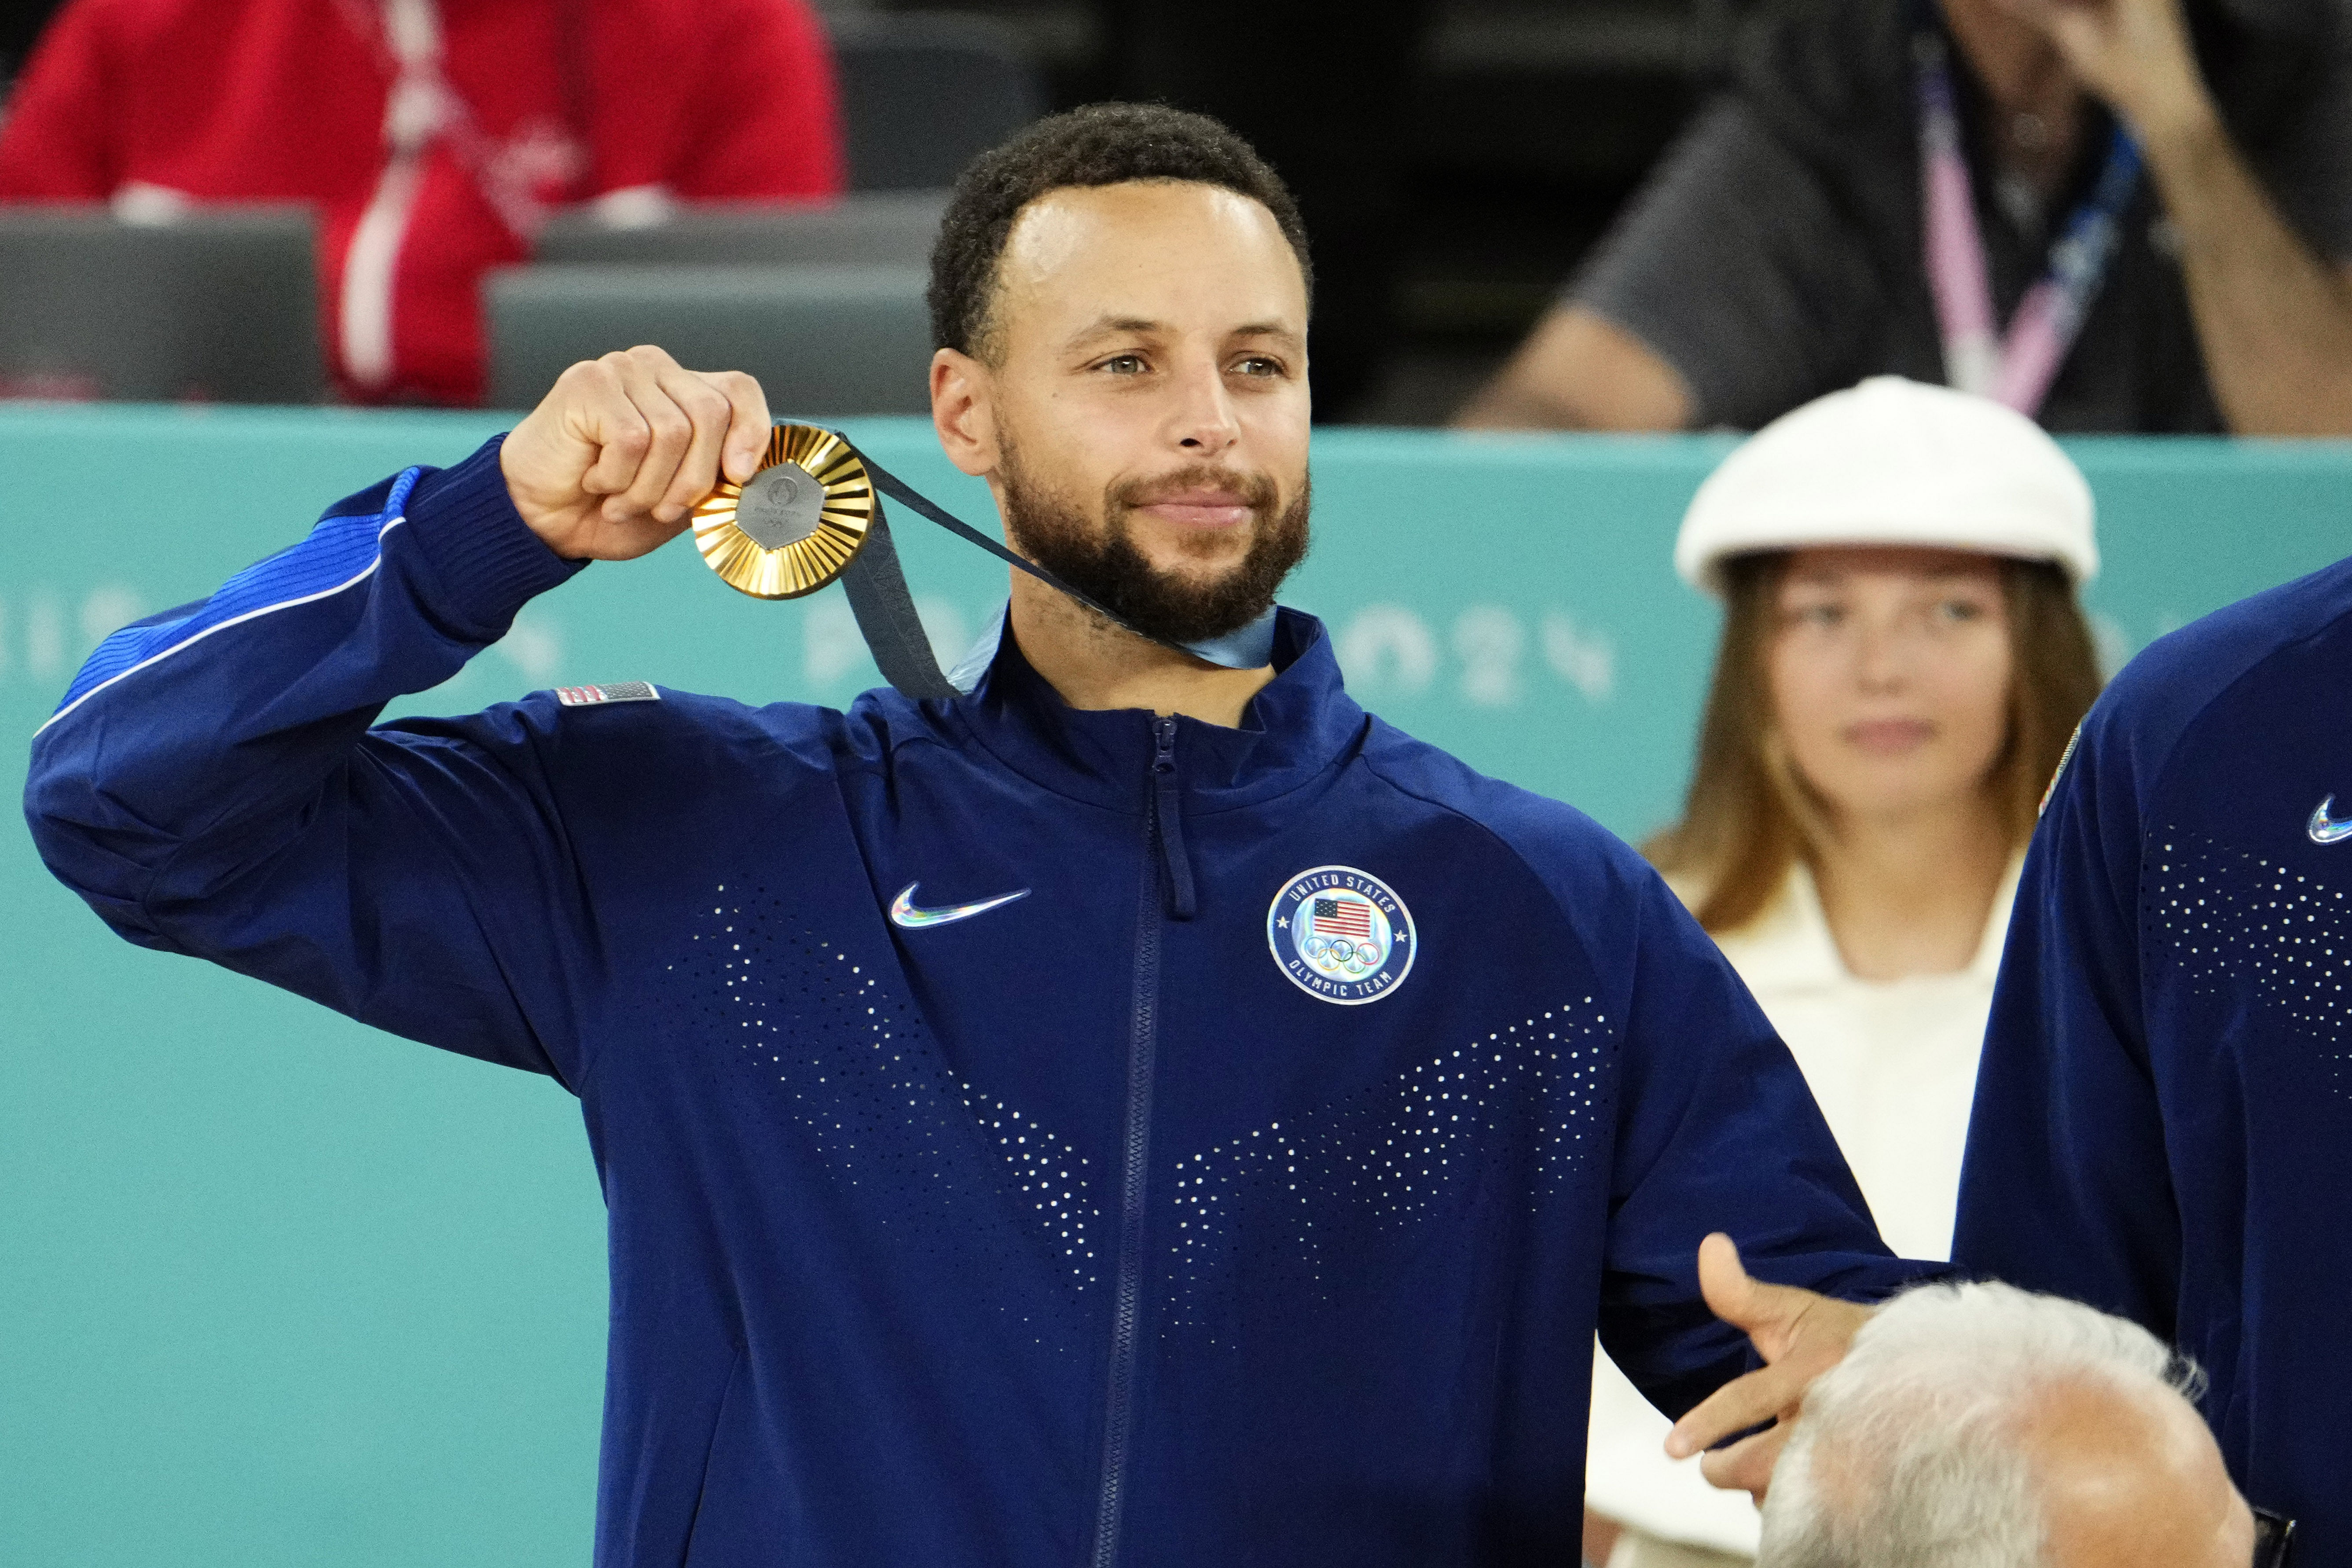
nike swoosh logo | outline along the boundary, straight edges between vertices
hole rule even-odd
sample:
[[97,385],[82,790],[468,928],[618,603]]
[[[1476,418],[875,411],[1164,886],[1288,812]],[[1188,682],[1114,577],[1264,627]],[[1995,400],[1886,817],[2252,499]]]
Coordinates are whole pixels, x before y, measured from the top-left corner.
[[2334,797],[2331,794],[2316,807],[2307,826],[2308,836],[2314,842],[2324,845],[2334,843],[2352,837],[2352,818],[2335,820],[2330,816]]
[[[911,900],[920,882],[909,884],[896,896],[889,908],[888,916],[895,924],[906,929],[921,929],[961,921],[991,910],[1027,896],[1032,889],[1026,888],[975,902],[926,909],[917,907]],[[2347,825],[2347,831],[2352,833],[2352,825]]]

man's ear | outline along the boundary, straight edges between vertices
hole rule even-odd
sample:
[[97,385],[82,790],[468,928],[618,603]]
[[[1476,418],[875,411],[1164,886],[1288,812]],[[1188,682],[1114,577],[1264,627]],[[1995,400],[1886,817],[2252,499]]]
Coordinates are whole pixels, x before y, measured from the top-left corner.
[[947,457],[963,473],[977,477],[992,476],[999,464],[1000,452],[993,403],[993,382],[988,365],[952,348],[937,349],[929,373],[933,425]]

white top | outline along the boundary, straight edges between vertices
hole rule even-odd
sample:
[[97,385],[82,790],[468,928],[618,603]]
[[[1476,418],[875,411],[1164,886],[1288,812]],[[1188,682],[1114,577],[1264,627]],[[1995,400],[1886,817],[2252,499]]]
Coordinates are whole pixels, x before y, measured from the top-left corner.
[[[1811,873],[1800,863],[1771,906],[1718,943],[1793,1054],[1851,1166],[1886,1243],[1900,1257],[1948,1260],[1975,1072],[2020,867],[2013,860],[1995,897],[1977,954],[1964,971],[1882,982],[1862,980],[1848,973],[1827,924]],[[1703,1481],[1697,1460],[1670,1461],[1662,1453],[1668,1423],[1602,1354],[1596,1353],[1588,1464],[1587,1506],[1651,1535],[1717,1550],[1753,1554],[1758,1545],[1758,1513],[1746,1494],[1716,1489]]]

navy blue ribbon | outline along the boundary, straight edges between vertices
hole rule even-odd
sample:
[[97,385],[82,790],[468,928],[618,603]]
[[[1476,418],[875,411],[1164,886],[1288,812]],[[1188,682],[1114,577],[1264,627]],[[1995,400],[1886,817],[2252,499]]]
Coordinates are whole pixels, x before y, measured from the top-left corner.
[[[1235,633],[1194,644],[1180,643],[1144,630],[1057,576],[944,510],[882,467],[842,436],[868,473],[877,492],[865,542],[840,576],[859,629],[882,674],[895,689],[912,699],[952,699],[964,693],[941,669],[916,612],[884,513],[883,494],[901,502],[929,521],[982,549],[1126,630],[1164,647],[1224,668],[1260,668],[1271,660],[1273,617],[1272,610]],[[957,669],[969,669],[972,661],[968,658]]]

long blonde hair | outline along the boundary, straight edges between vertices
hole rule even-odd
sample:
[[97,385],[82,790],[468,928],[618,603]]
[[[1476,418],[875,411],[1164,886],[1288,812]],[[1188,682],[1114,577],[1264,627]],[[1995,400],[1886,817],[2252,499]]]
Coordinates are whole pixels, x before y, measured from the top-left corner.
[[[1643,854],[1660,869],[1702,889],[1694,911],[1703,927],[1717,935],[1735,931],[1760,914],[1779,891],[1794,864],[1820,841],[1827,824],[1822,803],[1792,769],[1778,733],[1769,685],[1769,651],[1779,628],[1779,594],[1790,552],[1763,551],[1723,563],[1725,624],[1700,731],[1696,761],[1681,820],[1642,845]],[[2012,560],[2001,563],[2012,664],[2007,741],[1992,769],[1991,787],[2020,846],[2031,834],[2042,794],[2101,684],[2091,635],[2063,572],[2050,563]]]

